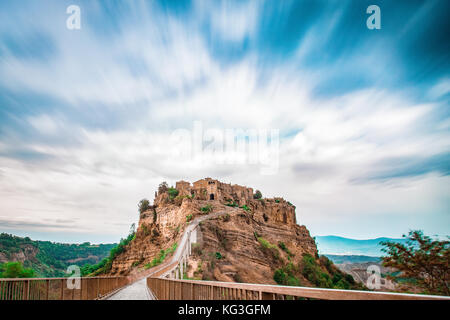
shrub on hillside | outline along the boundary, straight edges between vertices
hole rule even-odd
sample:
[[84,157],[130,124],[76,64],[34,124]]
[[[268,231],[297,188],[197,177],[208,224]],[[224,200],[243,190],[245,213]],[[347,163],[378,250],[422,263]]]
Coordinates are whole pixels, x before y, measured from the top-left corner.
[[170,200],[174,200],[174,199],[179,193],[179,191],[175,188],[172,187],[168,189],[168,192]]
[[238,204],[234,201],[227,201],[229,202],[225,203],[226,206],[233,207],[238,207]]
[[176,249],[178,244],[176,243],[174,243],[171,247],[165,250],[161,249],[158,255],[149,263],[144,266],[146,270],[147,269],[156,266],[162,263],[165,259],[168,254],[174,253]]
[[142,213],[148,210],[149,208],[150,210],[150,205],[149,200],[145,199],[143,199],[139,202],[138,206],[140,214],[141,213]]
[[270,255],[272,256],[274,260],[278,260],[280,256],[279,254],[278,247],[265,239],[261,237],[257,237],[257,241],[259,242],[265,253]]
[[250,211],[250,208],[246,205],[244,205],[239,208],[241,208],[245,211]]
[[337,269],[329,259],[323,256],[320,257],[320,262],[326,267],[326,273],[316,261],[312,255],[304,254],[302,262],[302,272],[303,276],[316,286],[323,288],[348,289],[363,289],[363,286],[356,283],[351,275],[347,275]]
[[280,241],[278,244],[279,247],[288,254],[288,257],[291,257],[295,255],[291,252],[290,251],[285,244],[285,243]]
[[314,257],[309,254],[304,254],[302,262],[302,267],[303,265],[302,272],[303,276],[316,286],[322,288],[332,288],[333,286],[332,280],[329,275],[329,274],[324,272],[317,263],[314,258]]
[[167,192],[168,188],[168,186],[167,181],[166,183],[165,181],[161,183],[158,188],[158,193],[161,194],[165,192]]
[[285,266],[276,270],[275,270],[273,278],[276,283],[280,285],[295,286],[299,286],[301,285],[301,281],[297,278],[295,274],[298,272],[298,268],[291,263],[290,263]]
[[210,213],[212,210],[212,205],[210,204],[209,204],[205,205],[206,206],[200,208],[201,211],[206,214]]

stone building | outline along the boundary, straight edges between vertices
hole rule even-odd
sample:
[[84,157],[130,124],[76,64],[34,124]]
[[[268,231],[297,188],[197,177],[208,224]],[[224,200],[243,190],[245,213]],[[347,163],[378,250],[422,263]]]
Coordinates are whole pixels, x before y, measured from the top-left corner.
[[187,195],[192,196],[196,199],[201,200],[216,200],[224,202],[235,202],[241,206],[247,203],[247,200],[253,199],[253,189],[234,184],[234,185],[223,183],[215,179],[208,178],[195,181],[192,186],[189,182],[181,181],[176,182],[176,188],[179,192],[179,194],[183,196]]

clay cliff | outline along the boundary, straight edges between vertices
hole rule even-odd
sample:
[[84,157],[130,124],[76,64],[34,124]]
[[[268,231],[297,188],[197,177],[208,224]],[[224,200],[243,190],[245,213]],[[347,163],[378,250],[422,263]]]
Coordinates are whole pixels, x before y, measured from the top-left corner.
[[178,182],[175,188],[169,188],[165,183],[161,184],[152,204],[141,213],[136,236],[113,261],[110,273],[125,275],[137,273],[163,262],[173,251],[188,223],[199,216],[211,213],[221,213],[218,217],[212,218],[201,222],[197,234],[197,243],[193,244],[193,253],[190,257],[184,278],[224,281],[329,287],[344,288],[352,288],[356,285],[352,278],[339,271],[326,257],[319,257],[314,239],[310,235],[306,227],[297,224],[294,205],[282,198],[258,198],[251,188],[223,183],[217,180],[206,178],[190,184],[184,181]]

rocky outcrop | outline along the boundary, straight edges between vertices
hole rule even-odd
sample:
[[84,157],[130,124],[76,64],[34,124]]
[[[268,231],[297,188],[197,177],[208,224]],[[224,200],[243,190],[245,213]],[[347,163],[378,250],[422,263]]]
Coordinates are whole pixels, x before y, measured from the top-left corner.
[[[273,276],[275,269],[281,267],[290,261],[297,264],[301,261],[303,254],[309,254],[317,257],[317,249],[314,241],[305,226],[301,226],[291,223],[284,223],[282,219],[289,209],[280,206],[278,211],[271,206],[267,206],[267,211],[261,209],[249,212],[243,210],[202,222],[200,226],[201,234],[201,240],[197,246],[196,254],[190,260],[191,269],[188,275],[193,278],[197,277],[207,280],[232,281],[258,283],[274,283]],[[261,217],[265,214],[269,217],[267,222]],[[279,246],[282,242],[287,251],[282,250]],[[262,243],[266,243],[270,246],[266,248]],[[198,266],[195,271],[193,266]]]
[[333,274],[340,271],[325,260],[319,258],[315,242],[306,227],[297,224],[295,206],[282,198],[274,198],[254,199],[252,188],[222,183],[216,180],[207,178],[191,184],[185,181],[177,182],[176,188],[161,187],[150,209],[141,214],[135,238],[112,263],[111,274],[128,274],[138,273],[145,270],[145,266],[153,265],[152,261],[179,241],[189,221],[200,215],[218,212],[223,213],[215,218],[210,218],[200,222],[197,233],[197,241],[194,245],[185,276],[196,279],[275,284],[274,273],[277,269],[291,268],[295,271],[288,270],[289,276],[305,285],[314,285],[311,281],[303,276],[301,271],[304,255],[314,260],[313,264],[319,274],[327,272],[329,282]]
[[30,244],[26,244],[19,247],[16,252],[13,252],[8,255],[4,252],[0,252],[0,264],[3,263],[11,261],[18,261],[24,263],[30,261],[36,261],[36,256],[39,251],[37,247],[37,246]]

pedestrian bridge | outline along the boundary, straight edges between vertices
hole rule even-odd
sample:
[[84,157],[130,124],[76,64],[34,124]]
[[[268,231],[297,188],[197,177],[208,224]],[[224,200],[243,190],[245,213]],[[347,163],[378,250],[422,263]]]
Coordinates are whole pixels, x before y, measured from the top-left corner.
[[0,279],[0,300],[143,300],[284,300],[307,299],[345,300],[450,300],[450,297],[429,295],[408,294],[366,291],[328,289],[271,285],[191,280],[181,280],[187,265],[188,258],[191,254],[192,243],[196,243],[198,226],[201,221],[222,215],[227,212],[219,212],[195,218],[186,228],[175,252],[169,260],[138,275],[126,277],[80,277],[78,285],[73,287],[67,284],[75,280],[67,278]]

